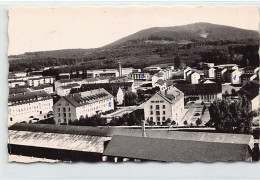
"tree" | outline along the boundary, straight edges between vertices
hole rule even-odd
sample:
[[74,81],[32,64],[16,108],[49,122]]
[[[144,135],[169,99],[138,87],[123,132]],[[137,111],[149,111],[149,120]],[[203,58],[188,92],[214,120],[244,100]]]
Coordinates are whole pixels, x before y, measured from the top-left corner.
[[188,123],[185,119],[184,124],[184,125],[188,125]]
[[196,125],[198,126],[202,124],[202,121],[199,117],[196,121]]
[[237,94],[235,89],[232,89],[231,91],[231,95],[233,96],[237,96],[235,95]]
[[171,119],[170,118],[166,118],[168,119],[165,121],[166,124],[171,123]]
[[171,125],[176,125],[176,122],[173,120],[171,123]]
[[224,100],[219,100],[215,101],[210,105],[209,109],[210,117],[212,121],[212,125],[215,127],[217,132],[234,133],[241,133],[246,134],[251,133],[252,121],[254,114],[254,113],[250,108],[250,104],[246,96],[242,96],[238,101],[232,102],[228,99]]
[[125,95],[124,99],[125,101],[125,105],[127,106],[136,105],[138,101],[138,98],[136,93],[130,92],[126,92]]

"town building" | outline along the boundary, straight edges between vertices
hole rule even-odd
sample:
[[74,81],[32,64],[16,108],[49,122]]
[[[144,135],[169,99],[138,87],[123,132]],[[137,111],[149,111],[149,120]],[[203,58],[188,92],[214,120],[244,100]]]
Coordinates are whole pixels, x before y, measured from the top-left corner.
[[55,81],[55,92],[57,89],[58,88],[61,86],[66,86],[67,85],[77,83],[71,79],[60,79],[62,80]]
[[93,115],[108,111],[114,109],[114,97],[104,89],[102,88],[100,89],[92,90],[79,93],[71,94],[70,95],[61,97],[61,99],[57,101],[54,105],[53,112],[54,110],[54,120],[56,124],[68,124],[70,120],[71,121],[78,119],[79,120],[81,116],[84,117],[88,116],[89,117],[93,116]]
[[111,78],[108,77],[100,77],[96,78],[88,78],[83,80],[82,84],[92,84],[105,83],[109,83],[109,79]]
[[254,80],[256,81],[251,81],[243,86],[238,92],[239,96],[241,96],[246,95],[246,96],[250,103],[251,110],[258,110],[259,108],[259,80]]
[[259,76],[255,75],[256,74],[242,74],[240,77],[242,86],[243,86],[250,83],[250,81],[251,81]]
[[70,75],[72,74],[69,73],[60,73],[59,76],[60,81],[61,80],[66,79],[70,79]]
[[145,72],[147,73],[142,72],[144,73],[140,72],[134,72],[131,74],[131,78],[135,80],[139,80],[146,81],[151,79],[150,74],[150,73]]
[[189,78],[187,78],[189,83],[194,84],[199,84],[200,76],[201,75],[196,72],[193,72],[187,76]]
[[242,74],[242,72],[236,69],[235,70],[231,70],[231,71],[228,81],[232,82],[230,83],[233,84],[241,84],[240,79],[240,78]]
[[213,101],[218,99],[222,99],[222,87],[221,83],[210,83],[206,84],[175,84],[174,86],[184,93],[185,98],[185,102],[192,101],[196,101],[213,102]]
[[42,114],[49,113],[47,112],[52,111],[53,103],[52,97],[47,93],[45,92],[25,92],[25,93],[9,95],[8,100],[8,112],[9,110],[8,124],[11,124],[24,121],[28,121],[29,117],[32,116],[36,116]]
[[152,87],[159,87],[160,89],[160,91],[162,91],[166,89],[167,87],[167,85],[166,80],[159,79]]
[[80,85],[77,83],[71,83],[73,84],[68,84],[64,86],[61,86],[56,89],[57,95],[61,96],[65,96],[69,95],[72,89],[75,88],[80,88]]
[[186,67],[183,71],[183,77],[186,81],[187,76],[186,76],[188,71],[192,70],[191,69],[190,67]]
[[216,81],[224,83],[225,81],[225,77],[227,76],[225,76],[227,69],[226,68],[220,69],[222,68],[217,68],[215,71],[215,75]]
[[103,153],[103,161],[112,160],[115,162],[123,162],[127,161],[142,162],[152,161],[167,162],[215,162],[219,161],[230,162],[245,161],[252,162],[252,152],[249,146],[245,144],[233,144],[225,143],[209,142],[195,141],[183,140],[167,139],[159,138],[141,137],[127,136],[115,135],[109,142]]
[[29,77],[27,80],[27,85],[31,87],[36,87],[40,85],[47,84],[54,84],[54,78],[50,76],[31,76],[33,77]]
[[53,92],[53,85],[49,84],[42,84],[42,85],[34,87],[29,88],[33,91],[44,91],[48,93],[48,94],[52,94]]
[[19,86],[23,86],[27,85],[26,82],[27,81],[21,80],[9,80],[8,83],[10,88],[19,87]]
[[18,86],[20,87],[9,88],[9,95],[16,94],[24,93],[29,92],[30,92],[30,90],[28,86]]
[[244,71],[244,74],[253,74],[258,75],[259,71],[259,67],[256,67],[249,66],[245,67],[243,71]]
[[159,92],[158,92],[147,101],[145,103],[144,108],[144,112],[145,120],[153,121],[156,125],[162,125],[168,118],[171,120],[178,121],[181,114],[184,109],[184,95],[181,91],[176,88],[172,86],[168,87],[165,91]]
[[204,76],[207,78],[213,78],[214,80],[215,76],[215,71],[216,69],[212,67],[205,67],[204,70]]
[[[18,123],[11,126],[8,130],[9,134],[8,147],[9,154],[14,155],[26,156],[67,161],[84,161],[88,162],[107,161],[117,162],[126,161],[133,161],[143,159],[143,158],[135,156],[131,158],[127,155],[134,153],[132,147],[137,146],[138,151],[142,150],[143,154],[147,154],[151,157],[145,159],[149,161],[156,160],[153,158],[161,156],[159,161],[165,161],[162,159],[170,156],[171,161],[174,156],[186,156],[185,159],[192,158],[191,162],[195,160],[200,162],[209,161],[245,161],[250,154],[254,145],[254,139],[252,135],[246,134],[213,133],[209,132],[194,132],[174,131],[150,129],[133,129],[106,127],[74,126],[60,126],[49,124],[40,124]],[[136,140],[134,145],[128,143],[128,139],[122,141],[127,145],[120,144],[113,146],[111,139],[118,135],[122,136],[143,137],[155,139],[162,140],[174,140],[180,142],[186,142],[188,143],[179,145],[175,144],[167,148],[168,152],[163,148],[169,144],[156,144],[156,148],[152,141],[148,141],[153,145],[146,145],[147,151],[141,148]],[[125,149],[121,157],[116,150],[124,147],[127,147],[128,154]],[[224,144],[228,146],[224,149],[222,148],[218,149],[218,144]],[[207,146],[211,146],[213,152],[206,152]],[[152,151],[156,150],[156,155],[151,155],[149,148]],[[201,142],[201,144],[196,144],[196,148],[193,147],[193,142]],[[115,150],[112,154],[108,154],[111,150],[112,146]],[[243,152],[238,145],[243,145],[244,149]],[[204,158],[203,152],[205,153],[207,158]],[[250,151],[246,151],[249,146]],[[175,161],[179,160],[174,158]],[[223,152],[224,156],[221,155]]]
[[88,70],[87,73],[87,77],[90,78],[105,77],[119,77],[119,73],[117,69],[98,69],[96,70]]

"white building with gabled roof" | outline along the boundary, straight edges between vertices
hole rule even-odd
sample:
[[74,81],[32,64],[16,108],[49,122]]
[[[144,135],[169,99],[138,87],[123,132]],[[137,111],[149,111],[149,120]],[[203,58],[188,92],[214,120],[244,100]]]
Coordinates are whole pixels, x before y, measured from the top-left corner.
[[155,124],[160,125],[168,119],[168,118],[175,121],[176,122],[180,120],[179,118],[181,114],[184,109],[184,94],[179,90],[176,87],[170,86],[165,91],[159,92],[152,96],[149,100],[145,102],[144,108],[144,112],[145,120],[153,121]]
[[96,114],[104,112],[111,110],[114,110],[114,97],[103,88],[100,89],[98,89],[77,93],[62,97],[61,99],[54,104],[54,109],[53,107],[54,115],[54,120],[56,124],[68,124],[70,120],[71,121],[78,119],[79,120],[81,116],[86,117],[86,116],[90,117]]

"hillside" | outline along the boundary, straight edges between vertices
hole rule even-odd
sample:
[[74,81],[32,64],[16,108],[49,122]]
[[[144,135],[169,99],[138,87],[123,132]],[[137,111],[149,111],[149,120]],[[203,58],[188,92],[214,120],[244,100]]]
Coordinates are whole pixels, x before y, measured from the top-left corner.
[[21,70],[30,67],[37,69],[48,66],[67,65],[77,65],[84,64],[84,68],[88,69],[97,68],[117,67],[117,61],[121,61],[124,67],[129,67],[142,68],[148,65],[159,63],[173,62],[177,64],[184,62],[191,66],[195,65],[199,61],[215,62],[216,64],[225,63],[237,63],[242,66],[246,66],[249,60],[249,65],[259,66],[259,61],[258,51],[259,37],[258,32],[226,26],[207,23],[197,23],[182,26],[168,27],[156,27],[143,30],[118,40],[110,44],[100,48],[90,49],[71,49],[51,51],[31,52],[20,55],[9,57],[10,67],[10,71]]

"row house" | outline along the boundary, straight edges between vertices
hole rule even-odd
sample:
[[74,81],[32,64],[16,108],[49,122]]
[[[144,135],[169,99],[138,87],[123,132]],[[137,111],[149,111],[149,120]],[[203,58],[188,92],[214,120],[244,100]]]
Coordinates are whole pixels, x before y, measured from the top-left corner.
[[59,86],[64,86],[75,83],[76,82],[71,79],[60,79],[62,80],[55,81],[55,91],[57,91],[57,88],[61,87]]
[[171,78],[172,76],[172,70],[170,69],[164,69],[160,71],[152,76],[152,84],[153,88],[155,84],[160,78],[160,80],[164,80],[165,81]]
[[90,117],[96,114],[112,110],[114,110],[114,97],[104,89],[102,88],[100,89],[99,89],[73,94],[66,96],[63,97],[58,101],[54,104],[54,109],[53,107],[54,115],[54,120],[56,124],[68,124],[69,121],[72,121],[86,116]]
[[216,69],[212,67],[207,67],[205,68],[204,69],[204,75],[206,78],[210,78],[215,79],[215,73]]
[[147,73],[141,72],[135,72],[131,74],[131,78],[135,80],[141,80],[146,81],[151,79],[150,74],[150,73],[145,72]]
[[8,83],[10,88],[19,87],[19,86],[23,86],[27,85],[26,82],[27,81],[21,80],[9,80]]
[[71,83],[73,84],[68,84],[64,86],[60,86],[56,89],[57,95],[61,96],[65,96],[69,95],[72,89],[75,88],[80,88],[80,85],[77,83]]
[[48,94],[52,94],[53,92],[53,85],[49,84],[45,84],[38,86],[29,88],[33,91],[44,91],[48,93]]
[[35,87],[45,84],[54,84],[54,78],[50,76],[40,76],[36,77],[29,77],[27,80],[27,85],[31,87]]
[[166,121],[168,118],[175,121],[178,121],[182,118],[178,118],[182,115],[181,114],[184,109],[184,94],[178,89],[172,86],[168,88],[164,91],[158,92],[147,101],[145,102],[144,107],[144,115],[146,120],[152,121],[157,125],[162,125],[162,123]]
[[8,122],[9,125],[19,122],[26,121],[28,121],[29,117],[32,116],[36,116],[42,114],[49,113],[47,112],[52,111],[53,105],[53,100],[51,96],[47,93],[43,91],[44,92],[28,92],[17,94],[15,94],[9,95],[8,100],[8,109],[9,113]]
[[175,84],[174,86],[184,93],[185,99],[186,102],[191,101],[195,101],[202,102],[200,101],[209,102],[213,102],[213,101],[218,99],[222,99],[222,87],[221,83],[206,83],[204,84]]

